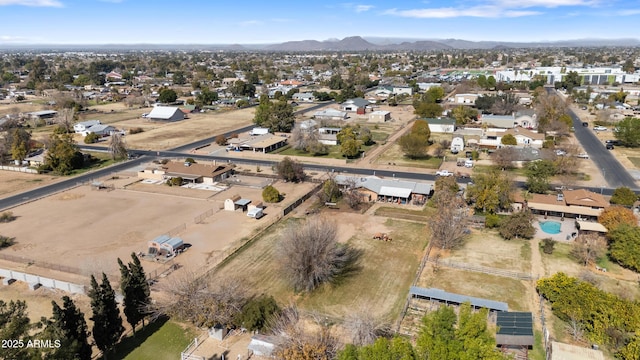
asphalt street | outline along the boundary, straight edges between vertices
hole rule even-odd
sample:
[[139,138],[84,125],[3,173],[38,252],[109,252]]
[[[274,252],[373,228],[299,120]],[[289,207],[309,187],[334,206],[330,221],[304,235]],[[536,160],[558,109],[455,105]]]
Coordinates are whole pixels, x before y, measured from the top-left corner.
[[[638,190],[639,188],[632,176],[628,172],[612,154],[609,150],[606,149],[604,144],[597,136],[592,128],[587,126],[582,125],[583,122],[573,111],[569,110],[569,114],[573,120],[573,125],[575,129],[574,135],[594,163],[601,172],[607,183],[608,187],[616,188],[623,186],[628,187],[634,190]],[[547,88],[547,91],[551,92],[556,90]]]

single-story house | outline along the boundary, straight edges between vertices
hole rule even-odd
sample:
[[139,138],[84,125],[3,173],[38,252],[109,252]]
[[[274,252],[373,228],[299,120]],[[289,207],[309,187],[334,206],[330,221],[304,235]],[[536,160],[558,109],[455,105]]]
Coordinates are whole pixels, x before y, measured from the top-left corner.
[[524,199],[520,194],[516,194],[514,201],[517,207],[528,208],[535,214],[560,217],[565,218],[576,218],[580,221],[591,220],[596,220],[601,213],[609,204],[602,195],[583,189],[576,190],[562,190],[562,194],[553,195],[531,194],[529,199]]
[[347,100],[345,102],[341,104],[341,109],[346,112],[355,112],[359,114],[364,114],[366,111],[366,107],[370,105],[369,101],[362,98],[355,98]]
[[79,122],[75,124],[74,124],[73,128],[75,133],[84,134],[87,130],[87,129],[95,125],[100,125],[102,121],[98,120],[86,120],[88,121]]
[[529,129],[534,129],[538,127],[537,115],[533,109],[525,109],[519,111],[515,113],[515,121],[518,126]]
[[482,124],[489,127],[493,127],[507,129],[514,128],[517,124],[515,116],[511,115],[494,115],[490,114],[488,115],[484,115],[480,114],[478,117]]
[[37,120],[47,120],[48,125],[51,122],[46,119],[51,119],[55,117],[56,116],[58,112],[53,110],[43,110],[41,111],[31,112],[27,114],[30,118]]
[[241,150],[257,152],[267,153],[275,150],[286,145],[288,140],[288,137],[279,136],[270,133],[254,136],[248,139],[229,139],[229,145],[233,146]]
[[603,209],[610,206],[610,204],[603,195],[584,189],[577,189],[575,190],[563,190],[562,193],[564,195],[564,199],[565,203],[569,206],[583,206],[590,207],[596,209]]
[[434,182],[418,182],[395,179],[384,179],[374,176],[360,177],[354,176],[336,175],[335,180],[340,186],[345,187],[353,186],[357,188],[364,198],[370,201],[376,201],[389,202],[403,204],[424,205],[428,197],[432,195],[434,187]]
[[171,161],[167,163],[154,168],[148,168],[138,172],[138,178],[144,179],[161,180],[165,181],[174,178],[179,177],[188,182],[210,184],[226,179],[233,173],[233,167],[227,164],[217,165],[215,163],[211,164],[201,163],[192,163]]
[[319,142],[325,145],[333,146],[338,144],[337,138],[337,134],[325,133],[319,133],[318,138],[318,142]]
[[429,118],[425,119],[421,119],[428,123],[429,128],[432,133],[453,133],[456,127],[456,123],[455,119],[447,118]]
[[410,96],[413,95],[413,88],[408,86],[400,85],[380,85],[375,92],[375,96],[386,97],[393,95],[399,95],[406,94]]
[[297,93],[293,94],[292,98],[294,101],[305,102],[313,102],[315,101],[315,97],[313,94],[313,93],[306,92],[304,93]]
[[24,159],[25,161],[29,163],[29,166],[33,167],[37,167],[44,164],[46,157],[47,151],[43,149],[41,149],[37,151],[33,153],[32,153]]
[[531,147],[541,149],[544,142],[544,134],[535,132],[524,128],[511,128],[509,129],[491,129],[485,132],[483,136],[478,143],[480,147],[487,148],[499,148],[504,146],[502,143],[502,139],[505,135],[510,134],[514,136],[516,140],[517,146],[524,147]]
[[116,133],[116,128],[110,125],[102,124],[97,124],[92,126],[91,126],[81,133],[83,136],[87,136],[90,133],[94,133],[99,136],[103,137],[112,135],[115,131]]
[[122,80],[123,76],[119,73],[112,71],[105,75],[105,79],[110,80],[108,79],[117,80]]
[[380,88],[378,88],[374,93],[375,96],[381,98],[387,98],[393,95],[393,91],[391,89],[384,87]]
[[388,111],[377,110],[369,114],[369,117],[368,121],[371,122],[383,123],[387,121],[391,120],[391,113]]
[[185,115],[178,107],[160,106],[155,106],[147,116],[146,118],[151,120],[158,121],[179,121],[185,119]]
[[468,94],[455,94],[453,98],[449,98],[456,104],[463,105],[475,105],[476,100],[480,96],[477,94],[472,94],[466,93]]
[[325,109],[314,113],[313,117],[318,120],[343,120],[347,119],[348,115],[347,112],[329,108],[330,109]]

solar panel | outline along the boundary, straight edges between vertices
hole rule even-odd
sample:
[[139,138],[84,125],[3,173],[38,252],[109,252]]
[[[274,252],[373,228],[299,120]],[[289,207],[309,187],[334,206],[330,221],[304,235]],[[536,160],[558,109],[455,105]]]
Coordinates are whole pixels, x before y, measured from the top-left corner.
[[496,318],[496,324],[498,328],[497,334],[502,335],[510,335],[533,336],[533,317],[531,312],[498,312]]

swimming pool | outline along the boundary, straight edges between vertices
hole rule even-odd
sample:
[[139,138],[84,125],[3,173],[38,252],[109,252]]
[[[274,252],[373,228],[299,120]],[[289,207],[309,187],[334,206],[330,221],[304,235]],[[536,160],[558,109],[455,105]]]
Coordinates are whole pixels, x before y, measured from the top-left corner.
[[540,220],[539,225],[542,231],[548,234],[557,234],[561,232],[561,223],[557,221],[554,221],[550,220],[548,221],[541,221]]

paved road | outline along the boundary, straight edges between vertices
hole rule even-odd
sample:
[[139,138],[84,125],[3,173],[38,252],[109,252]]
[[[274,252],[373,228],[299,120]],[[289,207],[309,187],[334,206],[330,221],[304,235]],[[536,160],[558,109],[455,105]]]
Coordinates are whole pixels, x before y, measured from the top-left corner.
[[[606,149],[604,144],[596,135],[591,127],[586,127],[582,126],[582,121],[571,109],[568,114],[572,117],[575,130],[575,136],[591,159],[602,173],[609,187],[617,188],[623,186],[636,190],[640,189],[634,179],[612,154]],[[547,88],[548,93],[555,90]]]

